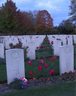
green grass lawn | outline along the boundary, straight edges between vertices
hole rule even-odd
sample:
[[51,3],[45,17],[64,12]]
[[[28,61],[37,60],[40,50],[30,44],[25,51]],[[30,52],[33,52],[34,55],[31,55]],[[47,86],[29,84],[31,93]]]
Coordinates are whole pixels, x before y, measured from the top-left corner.
[[16,92],[10,93],[8,93],[0,96],[76,96],[76,81],[71,81],[73,82],[64,83],[53,85],[45,87],[36,88],[32,89],[27,89]]

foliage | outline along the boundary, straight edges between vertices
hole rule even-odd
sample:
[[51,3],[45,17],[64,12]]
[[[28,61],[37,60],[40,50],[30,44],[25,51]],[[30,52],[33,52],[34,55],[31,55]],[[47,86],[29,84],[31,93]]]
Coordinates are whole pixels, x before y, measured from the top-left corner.
[[[32,11],[26,12],[24,10],[24,12],[27,16],[28,17],[29,17],[32,22],[31,31],[32,32],[36,33],[35,32],[35,30],[36,18],[38,11],[36,10]],[[29,33],[31,34],[30,31]],[[28,34],[28,33],[27,32],[27,34]]]
[[17,13],[17,18],[16,16],[18,26],[17,31],[19,30],[19,32],[25,32],[26,34],[27,30],[29,33],[31,30],[31,28],[33,24],[30,18],[28,17],[27,16],[24,12],[20,12],[20,10],[18,10]]
[[38,59],[47,58],[53,56],[53,53],[52,44],[50,44],[50,41],[49,41],[47,36],[46,36],[38,49],[36,49],[36,58]]
[[9,43],[10,49],[17,48],[22,48],[22,44],[20,40],[19,43],[15,45],[14,46],[11,42],[10,45]]
[[52,65],[48,67],[48,65],[49,64],[45,63],[44,62],[41,58],[40,64],[38,64],[34,61],[29,61],[28,64],[32,66],[36,69],[36,70],[35,74],[34,72],[30,70],[30,75],[36,74],[35,75],[36,79],[39,75],[37,75],[42,73],[42,76],[46,77],[47,76],[48,77],[49,76],[50,78],[51,74],[55,73],[54,72],[54,68],[55,70],[53,62]]
[[6,32],[10,32],[11,30],[11,32],[15,30],[17,22],[16,24],[16,14],[17,8],[15,4],[15,2],[14,4],[11,0],[9,1],[7,0],[7,1],[4,6],[3,3],[1,8],[0,15],[0,25],[3,32],[5,31]]
[[58,29],[61,35],[62,34],[71,34],[74,30],[74,26],[72,22],[68,19],[69,20],[64,20],[59,24]]
[[69,14],[70,16],[71,14],[70,20],[75,21],[75,27],[76,25],[76,0],[71,0],[71,5],[69,6],[71,11]]
[[42,10],[38,12],[37,15],[36,20],[36,24],[35,29],[37,33],[40,32],[42,33],[47,32],[51,32],[53,28],[53,20],[48,12],[49,11],[43,10]]
[[[15,34],[19,33],[17,34],[21,33],[19,34],[26,33],[26,31],[30,32],[32,30],[30,29],[32,26],[32,22],[28,16],[27,18],[27,15],[22,12],[19,11],[21,10],[18,10],[15,4],[15,2],[14,4],[12,0],[7,0],[7,1],[4,6],[3,4],[0,11],[0,26],[2,31],[7,33],[11,32],[11,34]],[[15,33],[16,32],[18,33]]]

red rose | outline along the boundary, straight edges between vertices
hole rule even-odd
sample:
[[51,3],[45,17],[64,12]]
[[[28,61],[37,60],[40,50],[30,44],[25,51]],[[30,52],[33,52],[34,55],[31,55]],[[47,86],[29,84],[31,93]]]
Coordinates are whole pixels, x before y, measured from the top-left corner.
[[46,62],[44,65],[45,69],[48,65]]
[[54,61],[54,58],[52,56],[50,61]]
[[49,74],[50,75],[53,73],[50,71]]
[[54,70],[53,69],[49,70],[53,73],[54,73]]
[[39,47],[36,47],[36,49],[39,49]]
[[42,68],[39,64],[38,69],[38,70],[42,70]]
[[55,72],[54,71],[52,68],[49,73],[50,75]]
[[43,46],[40,47],[43,48]]
[[32,61],[28,61],[28,64],[31,65]]
[[43,64],[44,62],[41,58],[41,62],[39,63]]
[[30,75],[33,75],[33,73],[34,72],[30,71]]
[[53,41],[51,41],[51,44],[53,44]]

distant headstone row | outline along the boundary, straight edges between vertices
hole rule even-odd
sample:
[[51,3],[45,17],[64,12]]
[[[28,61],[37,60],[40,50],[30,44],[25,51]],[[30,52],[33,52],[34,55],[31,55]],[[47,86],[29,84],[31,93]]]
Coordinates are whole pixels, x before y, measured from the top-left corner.
[[[28,46],[29,46],[29,51],[28,49],[27,58],[28,56],[31,60],[34,59],[35,59],[35,50],[37,46],[38,48],[44,39],[46,35],[24,35],[22,36],[2,36],[4,37],[0,36],[0,40],[1,44],[0,46],[4,46],[6,49],[10,49],[9,43],[10,44],[11,42],[14,46],[15,45],[19,43],[19,41],[21,41],[23,49],[24,48]],[[67,43],[68,41],[68,45],[73,45],[73,41],[74,39],[74,44],[76,44],[76,35],[47,35],[51,45],[51,41],[55,42],[53,43],[54,55],[55,55],[59,56],[59,47],[61,46],[61,42],[63,42],[63,45],[67,45]],[[2,52],[0,52],[0,57],[3,58],[5,57],[1,55],[2,54],[4,54],[4,51],[3,53],[4,48],[0,50]],[[33,56],[30,55],[33,54]],[[32,45],[33,43],[33,47]]]

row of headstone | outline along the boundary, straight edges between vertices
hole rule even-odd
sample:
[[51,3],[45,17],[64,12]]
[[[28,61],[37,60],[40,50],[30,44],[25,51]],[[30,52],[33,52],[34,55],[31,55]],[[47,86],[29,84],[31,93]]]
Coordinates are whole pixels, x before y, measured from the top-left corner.
[[[5,38],[3,37],[0,37],[1,39],[1,41],[5,42],[4,43],[4,45],[6,49],[10,49],[10,48],[9,44],[12,43],[14,44],[12,45],[15,45],[19,43],[19,41],[18,41],[19,39],[22,43],[22,47],[24,48],[28,46],[30,47],[26,50],[28,51],[27,56],[28,57],[32,60],[33,59],[35,59],[35,51],[36,47],[39,47],[45,37],[45,35],[29,35],[31,36],[27,35],[23,35],[25,36],[13,36],[9,37],[11,36],[6,36]],[[61,42],[63,42],[63,45],[66,45],[66,41],[68,40],[68,45],[72,45],[73,43],[72,36],[73,35],[67,35],[69,36],[65,35],[48,35],[48,38],[50,42],[50,45],[52,40],[54,43],[53,45],[52,43],[54,51],[54,55],[60,56],[59,55],[59,47],[61,46]],[[74,38],[74,43],[76,43],[75,40],[76,42],[76,35],[73,36]],[[5,39],[3,41],[2,39],[2,38],[3,38]],[[0,57],[2,57],[3,59],[4,55],[3,57],[1,55]],[[33,44],[33,46],[30,45]],[[33,54],[33,56],[30,55]],[[2,54],[2,51],[1,52]]]
[[[11,50],[6,50],[6,63],[7,77],[7,83],[10,84],[14,79],[15,78],[20,78],[25,77],[25,73],[24,58],[24,53],[23,49],[9,49]],[[71,71],[74,72],[74,47],[71,45],[62,45],[64,46],[60,46],[59,49],[60,50],[59,53],[60,59],[59,57],[60,62],[59,66],[60,64],[60,75],[66,72],[67,72],[67,73]],[[31,55],[32,57],[32,54]]]
[[[1,39],[1,41],[5,42],[4,43],[4,45],[6,49],[10,49],[10,48],[9,44],[12,43],[14,44],[12,45],[15,45],[19,43],[19,41],[18,41],[19,39],[22,43],[22,47],[24,48],[28,46],[29,48],[26,50],[28,51],[27,56],[28,57],[32,60],[33,59],[35,59],[35,51],[36,47],[39,47],[45,37],[45,35],[29,35],[31,36],[27,35],[23,35],[25,36],[10,36],[12,37],[8,36],[5,36],[5,38],[3,37],[0,37]],[[61,42],[63,42],[63,45],[66,45],[66,41],[68,40],[68,45],[73,45],[73,42],[72,35],[67,35],[69,36],[65,35],[48,35],[48,38],[50,42],[50,45],[52,40],[54,43],[53,45],[52,43],[54,51],[54,55],[60,56],[59,55],[59,47],[61,46]],[[74,43],[76,43],[76,35],[73,35],[74,39]],[[4,40],[2,40],[2,38],[4,38]],[[34,46],[31,45],[32,43],[33,45]],[[30,55],[33,54],[33,56]],[[1,56],[0,56],[0,57],[4,58]],[[2,51],[1,52],[2,54]]]
[[[54,36],[56,35],[51,36],[53,35],[48,35],[48,37],[51,45],[51,41],[53,41],[53,45],[52,43],[54,51],[54,55],[60,56],[59,55],[59,48],[61,45],[61,41],[63,44],[64,45],[73,45],[73,40],[72,35],[67,35],[69,36],[65,35],[59,35],[59,38],[58,35]],[[75,40],[75,34],[74,36],[74,42]]]
[[[24,62],[24,54],[23,49],[9,49],[11,50],[6,50],[6,60],[7,74],[7,80],[9,85],[14,79],[14,78],[18,78],[25,77],[25,71],[24,67],[25,69]],[[71,71],[73,72],[74,70],[74,50],[73,45],[69,44],[71,45],[65,45],[61,46],[61,41],[59,40],[54,40],[54,50],[56,51],[55,54],[59,54],[60,58],[60,75],[63,73]],[[30,57],[31,61],[33,59],[35,59],[35,51],[36,47],[40,45],[40,42],[41,44],[44,38],[40,37],[37,37],[37,38],[36,42],[39,41],[39,42],[38,44],[34,42],[36,41],[33,41],[36,39],[33,39],[30,37],[31,40],[27,39],[29,40],[25,42],[27,42],[26,45],[27,46],[29,46],[29,50],[27,56]],[[25,38],[24,36],[23,39]]]
[[[42,35],[24,35],[22,36],[4,36],[4,40],[2,39],[0,39],[0,43],[3,42],[4,42],[4,45],[6,49],[10,49],[10,48],[9,44],[12,43],[14,45],[16,45],[18,42],[19,44],[18,39],[22,42],[22,47],[26,47],[26,43],[31,42],[31,41],[36,42],[39,37],[40,39],[39,38],[40,42],[44,36],[45,35],[40,36]],[[70,45],[72,45],[73,41],[72,43],[72,36],[74,37],[74,43],[76,43],[76,35],[52,35],[48,35],[48,38],[51,44],[51,40],[52,41],[59,39],[60,39],[61,42],[63,42],[63,45],[66,45],[66,37],[68,41],[68,45],[72,44]],[[40,44],[38,40],[38,46]],[[0,38],[2,38],[1,36]],[[68,39],[68,37],[69,37],[69,38]]]

